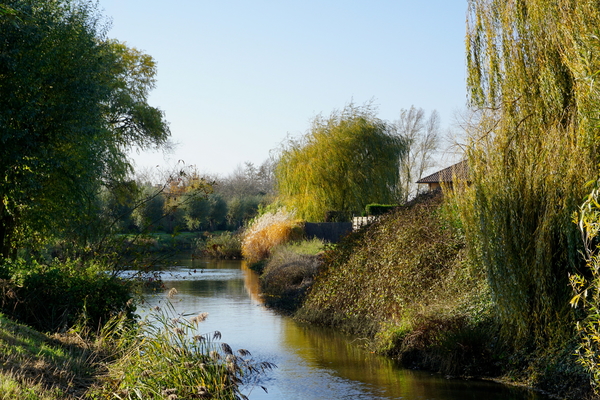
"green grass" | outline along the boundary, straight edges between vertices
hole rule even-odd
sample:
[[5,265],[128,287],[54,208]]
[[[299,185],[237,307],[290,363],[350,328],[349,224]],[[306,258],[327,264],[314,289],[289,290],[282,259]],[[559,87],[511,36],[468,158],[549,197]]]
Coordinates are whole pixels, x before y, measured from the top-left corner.
[[[278,247],[297,254],[312,255],[316,255],[322,252],[325,247],[325,243],[321,240],[317,238],[314,238],[310,240],[305,240],[295,241]],[[276,247],[275,252],[279,251]]]
[[93,358],[91,349],[76,335],[60,335],[51,336],[39,333],[28,327],[12,322],[5,315],[0,315],[0,399],[52,400],[57,399],[74,399],[84,394],[88,387],[92,384],[95,371],[90,362]]

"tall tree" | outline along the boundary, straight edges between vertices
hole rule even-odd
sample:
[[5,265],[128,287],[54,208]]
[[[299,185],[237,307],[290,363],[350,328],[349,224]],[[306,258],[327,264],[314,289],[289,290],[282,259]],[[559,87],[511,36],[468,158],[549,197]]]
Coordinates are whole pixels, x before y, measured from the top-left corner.
[[468,83],[472,105],[480,109],[479,125],[472,131],[468,157],[472,186],[461,198],[462,213],[475,262],[486,270],[499,313],[508,332],[520,339],[528,338],[542,343],[570,323],[568,305],[568,274],[576,269],[580,258],[578,253],[579,235],[571,221],[572,214],[585,194],[584,184],[597,176],[598,155],[597,148],[598,129],[597,116],[600,94],[597,73],[600,69],[600,43],[597,38],[597,28],[600,24],[600,4],[591,1],[499,0],[469,0],[467,41]]
[[408,110],[401,110],[399,119],[394,123],[395,132],[406,140],[408,147],[406,153],[400,161],[400,182],[397,196],[401,203],[405,203],[412,197],[418,194],[418,187],[416,182],[423,177],[424,172],[435,165],[433,157],[439,145],[439,133],[440,129],[439,114],[434,110],[427,119],[423,109],[412,107]]
[[26,240],[70,229],[72,233],[86,231],[75,227],[97,213],[96,197],[102,183],[123,178],[131,170],[125,153],[128,146],[161,146],[170,134],[161,111],[146,104],[146,93],[152,88],[154,72],[150,58],[103,37],[103,28],[98,23],[99,15],[92,3],[81,0],[60,0],[45,2],[33,0],[5,0],[3,10],[10,10],[9,18],[0,14],[0,144],[0,256],[7,257]]
[[358,106],[350,104],[340,111],[335,111],[327,118],[318,115],[313,121],[311,130],[300,140],[291,140],[282,151],[276,170],[278,193],[283,204],[296,210],[298,217],[311,221],[323,221],[327,211],[335,211],[345,213],[348,217],[353,213],[361,213],[367,204],[375,202],[385,203],[394,201],[394,189],[398,183],[399,171],[399,162],[406,150],[406,144],[403,138],[393,135],[389,124],[376,117],[375,111],[370,105]]

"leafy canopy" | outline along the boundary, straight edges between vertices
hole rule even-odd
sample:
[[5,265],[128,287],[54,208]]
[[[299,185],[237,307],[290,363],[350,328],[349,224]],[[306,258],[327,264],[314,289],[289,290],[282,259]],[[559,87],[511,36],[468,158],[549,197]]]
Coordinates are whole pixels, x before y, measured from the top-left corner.
[[463,219],[475,262],[486,271],[506,331],[515,337],[538,341],[538,345],[562,330],[569,331],[568,274],[580,265],[579,236],[570,218],[585,193],[584,184],[597,176],[597,139],[598,135],[597,112],[600,95],[597,74],[600,68],[597,28],[600,24],[600,5],[592,1],[498,0],[469,0],[467,41],[468,83],[472,106],[479,109],[479,120],[471,129],[471,144],[468,156],[472,185],[469,191],[461,197]]
[[146,104],[147,94],[154,84],[155,64],[149,56],[104,37],[99,15],[92,3],[86,1],[62,0],[43,2],[32,0],[6,0],[0,14],[0,168],[0,256],[8,257],[16,248],[52,233],[83,232],[97,210],[97,196],[103,184],[122,179],[131,169],[125,151],[132,145],[141,147],[160,146],[168,139],[169,131],[162,112]]
[[393,135],[390,125],[376,117],[375,112],[370,105],[358,106],[350,104],[340,111],[335,111],[327,118],[318,115],[313,121],[311,130],[299,140],[290,140],[282,152],[276,171],[277,186],[281,203],[296,211],[299,217],[309,221],[323,221],[328,211],[343,212],[348,219],[352,213],[360,213],[368,203],[390,203],[394,201],[394,193],[399,177],[399,161],[406,149],[406,144],[401,137]]

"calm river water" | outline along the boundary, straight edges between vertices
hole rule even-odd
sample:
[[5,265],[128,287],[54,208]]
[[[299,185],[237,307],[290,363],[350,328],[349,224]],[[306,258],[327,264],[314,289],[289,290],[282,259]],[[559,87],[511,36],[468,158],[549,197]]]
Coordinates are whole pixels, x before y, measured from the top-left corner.
[[[209,312],[209,317],[201,326],[203,334],[219,330],[222,334],[222,341],[228,343],[234,350],[242,348],[250,351],[254,360],[274,362],[279,367],[267,373],[259,382],[269,390],[267,394],[259,387],[253,388],[249,387],[242,391],[252,400],[372,399],[439,400],[477,399],[494,400],[541,400],[545,397],[524,389],[510,387],[488,382],[443,379],[440,375],[404,369],[387,359],[370,353],[360,346],[360,340],[348,338],[335,331],[299,324],[264,307],[259,292],[258,276],[239,261],[221,261],[183,260],[163,274],[163,279],[168,290],[174,287],[179,291],[173,302],[178,312],[187,313]],[[150,308],[166,301],[166,291],[148,296],[146,306]]]

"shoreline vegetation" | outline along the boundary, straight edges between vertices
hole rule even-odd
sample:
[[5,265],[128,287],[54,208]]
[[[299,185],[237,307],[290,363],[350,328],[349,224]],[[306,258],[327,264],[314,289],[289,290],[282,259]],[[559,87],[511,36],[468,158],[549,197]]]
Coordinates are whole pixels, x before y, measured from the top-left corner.
[[281,245],[274,248],[268,260],[262,262],[261,286],[267,305],[303,322],[335,328],[357,337],[366,338],[370,350],[397,360],[405,367],[432,371],[451,378],[483,379],[527,387],[559,398],[570,399],[595,398],[589,375],[574,356],[578,343],[574,325],[563,335],[548,341],[546,347],[537,347],[530,342],[515,343],[503,328],[485,273],[470,264],[465,239],[455,203],[438,195],[425,194],[406,206],[397,208],[370,225],[350,235],[336,245],[317,246],[314,242],[312,251],[293,251],[299,244]]
[[42,333],[0,314],[0,399],[47,400],[104,399],[162,399],[173,400],[185,398],[237,400],[246,398],[239,389],[257,386],[258,377],[277,366],[271,362],[256,362],[248,349],[233,349],[221,339],[220,331],[204,333],[201,327],[208,314],[204,313],[190,317],[177,314],[170,300],[178,295],[173,288],[168,294],[163,308],[156,307],[143,319],[133,319],[124,313],[116,314],[95,331],[81,322],[62,332]]
[[[483,379],[527,387],[564,399],[594,399],[588,374],[578,362],[574,354],[578,346],[574,329],[564,336],[571,339],[551,342],[544,348],[537,348],[530,343],[516,345],[502,328],[485,274],[469,263],[468,250],[455,203],[438,195],[424,194],[406,206],[398,207],[334,246],[315,239],[308,241],[301,238],[298,221],[290,214],[265,213],[263,227],[271,232],[253,233],[262,245],[268,235],[272,241],[264,248],[242,236],[235,239],[238,247],[243,243],[262,256],[254,259],[254,268],[261,274],[261,289],[267,305],[302,322],[335,328],[351,335],[366,338],[370,350],[400,361],[405,367],[432,371],[451,378]],[[42,399],[109,398],[111,393],[133,394],[140,381],[132,376],[124,380],[122,371],[140,369],[143,363],[131,354],[132,337],[141,333],[142,325],[127,325],[128,318],[106,324],[102,332],[90,333],[93,310],[102,308],[102,303],[86,298],[87,320],[53,321],[64,327],[61,333],[46,335],[0,317],[0,336],[3,340],[1,356],[4,364],[0,385],[9,398]],[[24,286],[36,292],[35,282],[44,282],[47,287],[46,293],[62,293],[74,301],[73,295],[83,283],[72,279],[82,267],[73,263],[69,269],[40,265],[31,270],[22,265],[5,266],[4,275],[12,279],[3,281],[4,308],[10,292],[9,282],[28,282]],[[174,325],[164,316],[155,318],[165,329],[155,328],[155,348],[174,349],[169,343],[178,338],[177,329],[194,329],[197,324],[190,320],[181,320],[182,327]],[[39,296],[30,300],[60,306],[60,302]],[[207,364],[211,351],[205,348],[198,356]],[[122,304],[132,297],[124,295],[114,303]],[[14,286],[16,298],[31,298],[26,293],[18,293]],[[41,365],[49,372],[32,371],[32,367]],[[152,375],[144,369],[138,373],[151,380]],[[267,370],[273,366],[259,365],[250,368]],[[116,281],[125,290],[128,294],[132,287]],[[105,310],[103,315],[125,315]],[[39,326],[40,332],[58,330]],[[87,276],[91,278],[96,271],[91,266]],[[226,233],[224,241],[229,241],[235,235]],[[20,308],[40,310],[39,305]],[[48,312],[52,315],[62,314],[59,309]],[[160,393],[161,398],[178,393]],[[99,291],[88,288],[80,293]],[[222,354],[220,359],[227,359],[228,354]],[[230,381],[229,390],[235,387]]]

